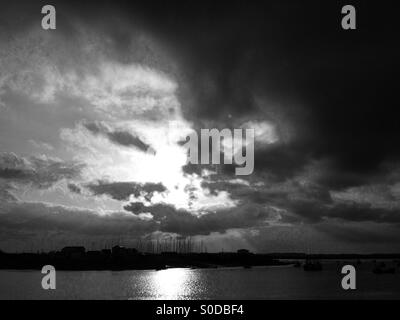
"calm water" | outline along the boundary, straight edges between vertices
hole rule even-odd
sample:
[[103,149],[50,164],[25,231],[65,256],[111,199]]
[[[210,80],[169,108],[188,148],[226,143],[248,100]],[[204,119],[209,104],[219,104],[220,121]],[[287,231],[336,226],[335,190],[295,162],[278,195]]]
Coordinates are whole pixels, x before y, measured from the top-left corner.
[[38,271],[0,271],[0,299],[400,299],[400,270],[395,274],[389,274],[377,275],[372,273],[372,262],[365,262],[357,267],[357,290],[349,292],[342,290],[340,285],[342,276],[338,271],[336,262],[324,263],[324,270],[320,272],[306,272],[301,268],[295,268],[291,266],[279,267],[264,267],[248,269],[236,268],[206,269],[170,269],[159,271],[95,271],[75,272],[57,271],[57,290],[42,290],[41,285],[42,274]]

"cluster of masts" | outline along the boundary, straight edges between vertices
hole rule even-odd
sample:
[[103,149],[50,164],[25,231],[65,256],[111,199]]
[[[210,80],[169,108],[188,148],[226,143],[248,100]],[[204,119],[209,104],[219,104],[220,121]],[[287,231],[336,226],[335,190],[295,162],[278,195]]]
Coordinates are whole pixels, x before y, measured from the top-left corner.
[[207,252],[207,248],[204,245],[203,241],[194,241],[190,238],[180,239],[174,238],[168,239],[158,240],[138,240],[135,246],[139,252],[146,252],[155,254],[163,252],[191,253],[196,252],[203,253]]
[[[56,251],[60,248],[67,246],[83,246],[90,250],[111,249],[116,246],[131,248],[135,248],[138,252],[156,254],[164,252],[189,253],[207,253],[207,248],[203,241],[194,241],[191,237],[183,238],[172,238],[154,239],[125,240],[121,238],[93,242],[74,240],[63,241],[56,246],[54,245],[50,247],[45,246],[41,246],[43,252],[50,251]],[[33,246],[28,250],[21,250],[24,252],[38,252]]]

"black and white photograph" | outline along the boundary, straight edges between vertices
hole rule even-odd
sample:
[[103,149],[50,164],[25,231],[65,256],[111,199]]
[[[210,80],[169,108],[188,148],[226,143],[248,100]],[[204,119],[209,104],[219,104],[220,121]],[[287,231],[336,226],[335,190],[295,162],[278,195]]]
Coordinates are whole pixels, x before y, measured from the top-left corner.
[[[241,300],[396,300],[400,298],[400,191],[399,18],[393,2],[364,1],[226,0],[170,0],[80,1],[0,0],[0,300],[143,300],[160,301],[151,311],[152,315],[175,315],[177,320],[197,314],[245,315]],[[176,303],[183,300],[210,301],[197,308]],[[227,300],[217,307],[212,300]],[[175,309],[164,301],[175,301]]]

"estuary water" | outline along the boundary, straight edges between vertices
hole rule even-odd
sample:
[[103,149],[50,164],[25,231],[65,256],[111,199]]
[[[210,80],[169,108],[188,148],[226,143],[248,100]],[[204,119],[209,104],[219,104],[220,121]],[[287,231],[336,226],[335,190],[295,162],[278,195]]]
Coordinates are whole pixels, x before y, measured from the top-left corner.
[[56,271],[56,290],[45,290],[41,288],[42,273],[37,270],[22,271],[8,270],[0,270],[0,299],[400,299],[400,272],[398,268],[395,274],[376,274],[372,272],[373,265],[371,261],[356,265],[356,279],[357,289],[348,291],[342,290],[341,283],[342,275],[338,264],[334,261],[323,262],[323,271],[306,272],[301,268],[296,268],[292,266],[240,268],[199,269],[175,268],[157,271],[150,270],[112,271]]

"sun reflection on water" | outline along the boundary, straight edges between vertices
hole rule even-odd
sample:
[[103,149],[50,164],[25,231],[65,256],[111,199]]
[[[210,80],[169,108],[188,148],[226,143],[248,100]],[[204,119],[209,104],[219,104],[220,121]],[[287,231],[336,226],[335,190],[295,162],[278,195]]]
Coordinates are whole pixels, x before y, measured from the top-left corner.
[[182,299],[191,295],[195,289],[196,273],[192,272],[193,270],[182,268],[172,268],[170,269],[162,270],[154,272],[151,278],[151,286],[157,299],[165,299],[169,300]]

